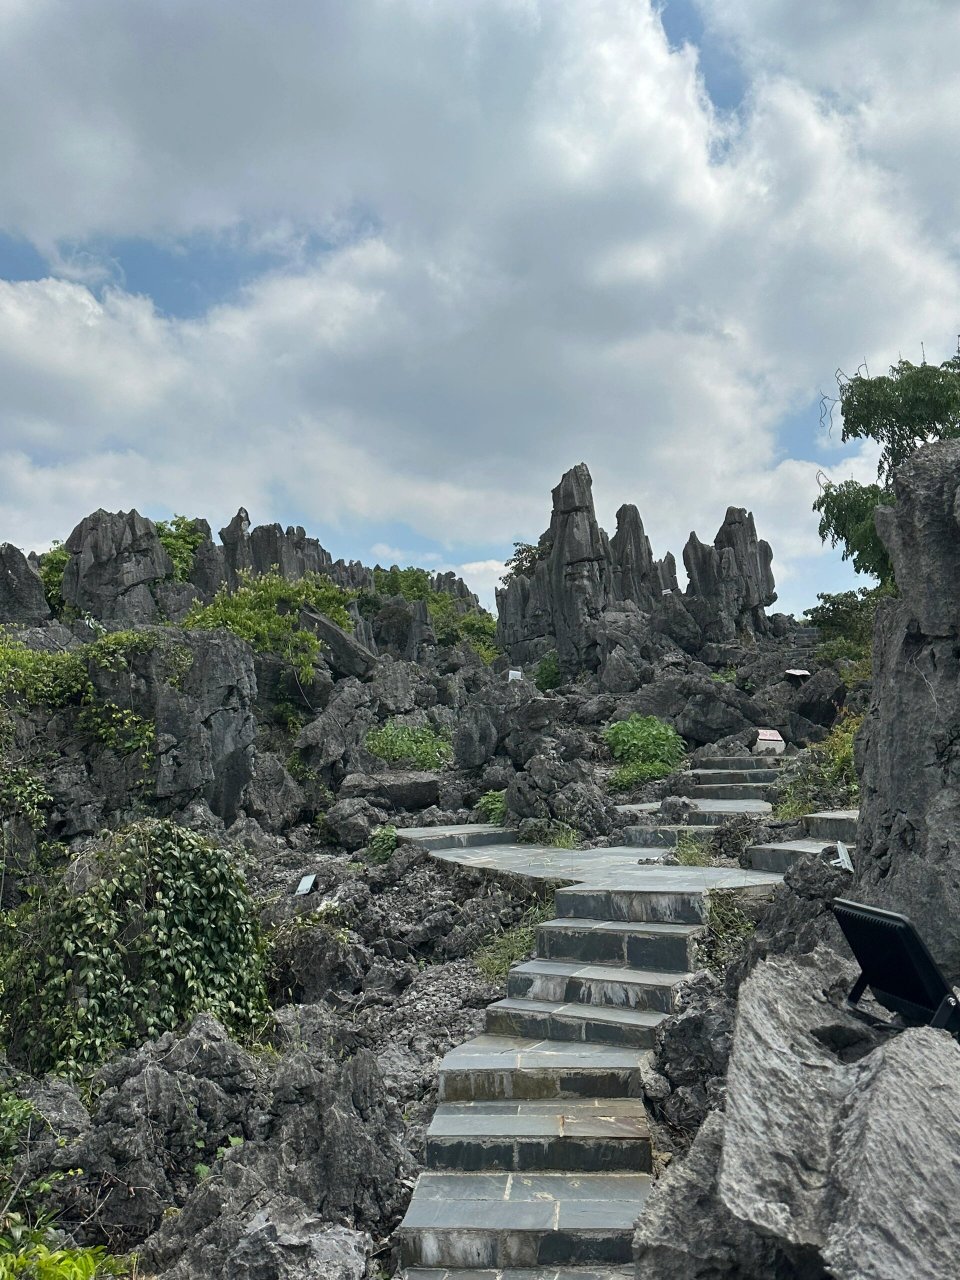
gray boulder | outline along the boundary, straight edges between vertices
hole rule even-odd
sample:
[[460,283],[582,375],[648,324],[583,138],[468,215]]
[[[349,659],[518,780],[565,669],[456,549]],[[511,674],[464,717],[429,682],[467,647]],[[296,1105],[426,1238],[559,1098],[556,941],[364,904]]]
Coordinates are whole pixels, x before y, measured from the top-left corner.
[[49,619],[51,615],[45,596],[43,584],[38,572],[24,554],[16,547],[9,543],[2,543],[0,547],[0,624],[36,625]]
[[388,819],[385,810],[376,807],[368,800],[361,798],[340,800],[328,810],[325,816],[326,827],[338,843],[347,850],[352,852],[366,845],[377,827],[386,823]]
[[360,747],[370,729],[375,725],[377,704],[375,690],[353,677],[337,683],[323,712],[300,731],[294,745],[314,768],[321,769],[341,762],[348,753]]
[[105,622],[139,624],[157,621],[160,612],[152,588],[173,575],[173,565],[157,534],[155,524],[135,511],[110,513],[100,509],[80,522],[64,543],[71,555],[64,572],[62,591],[64,601],[82,613],[88,613]]
[[951,981],[960,981],[960,790],[955,763],[955,745],[960,730],[960,441],[946,441],[924,447],[894,473],[895,505],[878,509],[877,526],[893,560],[900,597],[882,606],[875,631],[873,668],[874,696],[857,748],[862,777],[856,896],[909,915]]
[[330,619],[311,609],[303,608],[300,614],[300,625],[306,630],[310,631],[321,640],[327,652],[327,659],[333,672],[340,676],[352,676],[363,678],[369,675],[377,664],[377,656],[365,645]]

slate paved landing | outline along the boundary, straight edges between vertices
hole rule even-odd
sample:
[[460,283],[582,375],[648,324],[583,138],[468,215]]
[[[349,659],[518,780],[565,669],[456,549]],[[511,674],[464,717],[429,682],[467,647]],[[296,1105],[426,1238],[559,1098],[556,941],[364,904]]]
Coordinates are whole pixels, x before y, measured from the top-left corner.
[[404,1274],[411,1280],[633,1280],[633,1266],[604,1268],[556,1267],[550,1266],[533,1268],[512,1268],[491,1270],[432,1268],[409,1268]]

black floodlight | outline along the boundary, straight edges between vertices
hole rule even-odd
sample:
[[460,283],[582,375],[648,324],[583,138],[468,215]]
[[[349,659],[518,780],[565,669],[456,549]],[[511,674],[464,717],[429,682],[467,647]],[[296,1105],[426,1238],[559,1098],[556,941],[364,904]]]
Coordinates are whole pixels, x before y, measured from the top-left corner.
[[[896,913],[842,899],[834,899],[832,910],[861,968],[861,974],[847,998],[848,1007],[855,1010],[867,986],[879,1004],[897,1014],[909,1025],[926,1025],[945,1028],[955,1035],[960,1034],[960,1006],[956,995],[908,918]],[[862,1011],[857,1009],[859,1015],[876,1022]]]

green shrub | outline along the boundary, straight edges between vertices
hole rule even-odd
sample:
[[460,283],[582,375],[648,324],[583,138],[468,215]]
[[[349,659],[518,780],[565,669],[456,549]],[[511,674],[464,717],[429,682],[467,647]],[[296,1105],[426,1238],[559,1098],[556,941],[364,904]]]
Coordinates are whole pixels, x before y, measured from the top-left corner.
[[64,572],[71,556],[60,540],[54,540],[49,551],[39,556],[39,571],[47,602],[56,617],[62,617],[65,607],[62,591]]
[[58,885],[38,892],[4,919],[0,945],[0,1014],[8,1053],[36,1074],[54,1070],[73,1075],[98,1064],[110,1054],[176,1027],[202,1010],[210,1012],[236,1034],[247,1032],[265,1008],[260,940],[256,914],[243,881],[227,854],[197,833],[165,820],[146,820],[116,834],[90,858],[87,887],[76,893]]
[[[895,593],[891,586],[880,586],[837,593],[818,593],[819,604],[805,611],[805,619],[817,628],[821,641],[845,640],[857,650],[855,657],[862,657],[868,652],[871,644],[876,612],[881,602]],[[869,516],[872,524],[872,508]]]
[[128,1264],[123,1260],[111,1257],[101,1245],[85,1248],[61,1247],[55,1241],[55,1237],[42,1230],[24,1232],[19,1229],[9,1229],[0,1234],[0,1280],[98,1280],[106,1276],[123,1277],[131,1274]]
[[486,822],[501,825],[505,823],[507,815],[506,790],[496,791],[492,790],[483,794],[477,802],[476,808]]
[[799,761],[796,773],[778,786],[774,815],[781,820],[794,819],[819,810],[857,807],[859,800],[859,784],[854,765],[854,739],[864,716],[843,713],[825,740],[808,748]]
[[518,837],[519,841],[524,843],[570,849],[578,848],[580,833],[568,823],[552,818],[527,820],[521,825]]
[[387,862],[396,850],[398,839],[398,834],[396,826],[392,824],[386,824],[377,828],[372,835],[366,848],[366,856],[368,861],[378,864]]
[[369,752],[389,763],[408,763],[422,769],[441,769],[452,761],[453,753],[451,740],[427,726],[412,727],[391,719],[382,726],[368,733],[365,744]]
[[206,535],[196,520],[175,514],[170,521],[157,521],[155,525],[159,539],[173,562],[173,577],[175,582],[187,582],[193,569],[197,550],[204,541]]
[[258,652],[274,653],[291,664],[301,680],[308,681],[312,675],[314,664],[321,651],[321,643],[313,633],[299,627],[300,608],[307,607],[326,616],[348,632],[353,626],[347,607],[352,596],[323,575],[311,572],[291,583],[274,570],[262,576],[243,571],[237,590],[220,589],[209,605],[195,604],[181,625],[187,628],[208,629],[225,628],[246,641]]
[[735,683],[737,678],[737,669],[731,666],[711,674],[711,679],[715,682],[720,683],[731,684]]
[[672,726],[653,716],[642,716],[635,713],[627,719],[610,725],[604,732],[604,739],[615,760],[622,762],[610,779],[609,786],[616,791],[628,790],[642,782],[665,777],[681,765],[685,757],[685,748],[682,738]]
[[554,652],[550,652],[541,659],[536,668],[534,679],[537,688],[543,693],[557,689],[562,683],[562,676],[560,668],[558,655]]
[[22,817],[36,833],[42,830],[46,824],[45,810],[54,799],[42,781],[23,766],[7,766],[0,757],[0,818],[15,816]]
[[474,954],[474,960],[482,975],[490,982],[503,981],[511,966],[526,959],[535,948],[538,926],[554,918],[556,913],[552,895],[548,901],[536,903],[529,907],[517,925],[494,933]]
[[710,865],[710,855],[709,842],[687,832],[680,832],[674,852],[680,865],[704,867]]

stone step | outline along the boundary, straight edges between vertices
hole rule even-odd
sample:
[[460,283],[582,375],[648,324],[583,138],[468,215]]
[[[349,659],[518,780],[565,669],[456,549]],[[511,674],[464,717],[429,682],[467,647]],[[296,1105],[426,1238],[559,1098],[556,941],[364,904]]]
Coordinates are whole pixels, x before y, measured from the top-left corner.
[[661,857],[663,850],[675,847],[680,833],[691,834],[706,841],[712,837],[709,829],[701,828],[692,829],[688,826],[676,825],[656,827],[636,825],[624,828],[624,837],[627,845],[638,849],[659,850]]
[[407,1266],[468,1268],[539,1267],[556,1264],[626,1263],[631,1261],[633,1225],[650,1190],[650,1175],[635,1173],[595,1174],[443,1173],[425,1172],[420,1176],[405,1217],[398,1230],[402,1263]]
[[694,784],[690,790],[688,798],[699,801],[706,800],[729,800],[733,801],[750,800],[765,800],[770,783],[762,782],[714,783]]
[[697,768],[690,771],[691,775],[697,784],[704,785],[731,784],[768,784],[776,782],[780,775],[779,769],[719,769]]
[[693,772],[725,770],[746,771],[778,771],[781,765],[782,757],[771,755],[763,756],[718,756],[705,759],[693,768]]
[[433,1170],[481,1171],[486,1170],[594,1172],[624,1171],[649,1173],[652,1167],[651,1139],[644,1104],[638,1099],[586,1099],[559,1101],[483,1101],[439,1105],[428,1131],[426,1142],[426,1165]]
[[419,843],[430,849],[460,849],[505,844],[515,839],[515,833],[507,828],[491,824],[463,824],[454,826],[414,827],[399,829],[397,833],[397,844]]
[[527,1039],[486,1033],[450,1050],[441,1061],[438,1098],[443,1102],[466,1102],[476,1100],[542,1100],[564,1098],[619,1098],[640,1096],[641,1080],[638,1054],[635,1049],[626,1049],[606,1044],[575,1044],[536,1037]]
[[549,921],[538,928],[537,951],[539,956],[546,959],[599,964],[619,964],[661,972],[680,972],[692,970],[696,961],[695,942],[701,931],[697,926],[686,925],[634,923],[568,918]]
[[515,999],[508,998],[491,1004],[486,1011],[486,1030],[489,1034],[534,1039],[541,1037],[555,1041],[571,1041],[593,1046],[600,1045],[630,1046],[636,1049],[650,1049],[654,1046],[656,1028],[667,1014],[660,1011],[591,1005],[580,1003],[539,1001],[527,998]]
[[688,975],[682,972],[652,972],[634,967],[561,961],[539,958],[514,965],[508,973],[507,994],[510,999],[526,999],[564,1004],[575,1003],[624,1009],[645,1009],[672,1013],[674,1006],[674,989]]
[[558,1267],[551,1265],[546,1267],[497,1269],[427,1268],[414,1267],[406,1269],[399,1273],[400,1280],[634,1280],[633,1265],[589,1267]]
[[555,896],[556,913],[558,918],[594,919],[605,922],[616,921],[697,925],[702,923],[707,913],[707,894],[714,889],[731,889],[747,896],[768,897],[782,878],[777,874],[733,868],[671,866],[652,868],[645,872],[638,871],[638,887],[631,889],[605,883],[584,883],[559,889]]
[[830,841],[840,840],[851,846],[855,845],[858,815],[858,810],[842,810],[838,811],[827,811],[806,815],[802,820],[808,838]]
[[558,1267],[551,1265],[546,1267],[494,1269],[432,1268],[410,1267],[399,1273],[399,1280],[634,1280],[634,1270],[632,1265],[591,1267]]
[[827,842],[823,840],[805,839],[797,839],[792,841],[755,845],[746,850],[752,868],[782,874],[799,858],[811,854],[820,854]]

